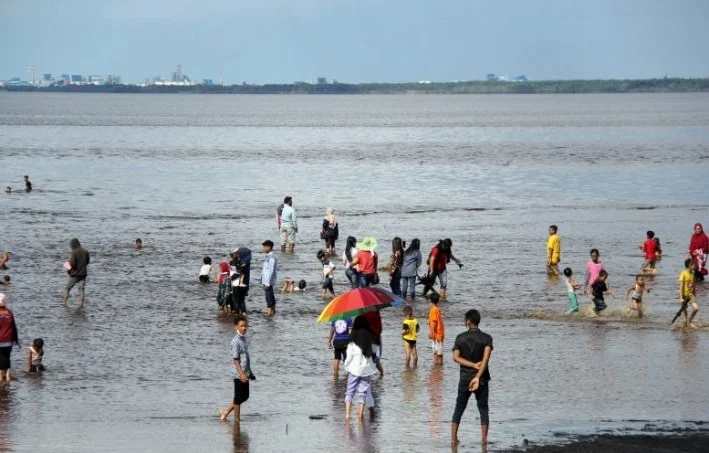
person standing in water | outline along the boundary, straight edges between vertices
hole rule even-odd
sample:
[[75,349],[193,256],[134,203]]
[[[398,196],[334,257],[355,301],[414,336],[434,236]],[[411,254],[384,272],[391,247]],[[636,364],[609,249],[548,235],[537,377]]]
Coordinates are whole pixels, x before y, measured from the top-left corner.
[[626,311],[628,314],[632,311],[637,311],[639,319],[640,317],[641,319],[644,315],[642,299],[645,292],[650,293],[650,289],[646,289],[645,284],[644,275],[640,274],[635,277],[635,283],[628,288],[626,292],[626,298],[631,297],[631,305]]
[[390,260],[390,269],[389,274],[390,282],[390,286],[392,293],[398,296],[401,296],[401,271],[403,263],[404,250],[403,245],[403,240],[399,237],[394,237],[392,241],[392,252]]
[[12,310],[6,307],[6,295],[0,292],[0,381],[12,381],[11,368],[11,352],[14,345],[20,347],[17,328]]
[[560,262],[561,244],[561,239],[557,233],[558,229],[557,225],[550,225],[548,230],[549,234],[547,245],[547,274],[553,276],[558,276],[559,272],[558,267],[558,263]]
[[267,307],[267,316],[274,316],[275,314],[276,301],[274,291],[277,280],[277,260],[273,253],[274,242],[267,240],[262,243],[263,248],[262,251],[266,256],[262,267],[261,282],[263,286]]
[[234,326],[236,333],[231,342],[231,353],[233,368],[232,376],[234,381],[234,393],[232,403],[220,413],[220,420],[225,421],[233,410],[234,413],[234,423],[240,422],[240,406],[249,399],[249,380],[255,380],[255,377],[251,371],[249,350],[246,335],[248,328],[248,322],[245,316],[241,315],[237,315],[234,320]]
[[[427,262],[428,266],[428,277],[434,281],[437,276],[440,286],[438,294],[441,300],[446,300],[447,296],[447,265],[452,259],[461,269],[463,265],[460,260],[453,255],[452,248],[452,241],[449,237],[440,241],[431,251]],[[426,297],[427,288],[433,289],[425,284],[423,294]]]
[[292,206],[292,197],[288,196],[284,198],[283,207],[280,218],[280,225],[279,227],[280,231],[281,253],[286,253],[286,245],[288,248],[288,253],[294,253],[295,240],[298,229],[297,218],[294,210]]
[[32,184],[29,179],[28,175],[24,175],[24,178],[25,192],[28,193],[32,192],[33,189]]
[[656,256],[657,244],[655,240],[654,241],[655,233],[649,230],[646,233],[646,239],[642,244],[638,246],[643,251],[644,255],[644,261],[642,269],[645,274],[656,274]]
[[694,276],[697,281],[703,281],[705,276],[708,273],[706,267],[707,258],[709,257],[709,237],[704,233],[702,224],[697,222],[694,226],[694,233],[691,237],[688,249],[688,257],[694,260],[695,265]]
[[412,301],[415,297],[415,288],[418,268],[419,268],[422,262],[422,255],[420,251],[420,240],[416,238],[410,241],[411,242],[405,252],[402,260],[401,277],[401,297],[409,297]]
[[587,269],[585,283],[584,285],[585,289],[584,293],[591,293],[592,286],[596,281],[600,275],[601,271],[605,271],[604,263],[599,259],[600,255],[598,249],[594,248],[590,250],[590,260],[587,264]]
[[471,395],[475,394],[481,422],[481,442],[483,446],[487,445],[489,422],[489,408],[488,404],[490,375],[488,366],[493,348],[493,340],[491,336],[478,329],[481,318],[480,314],[477,310],[473,309],[466,312],[465,317],[465,323],[468,330],[460,334],[456,338],[453,349],[453,361],[460,365],[460,375],[456,403],[451,426],[451,442],[454,446],[458,444],[458,431],[460,422]]
[[[681,272],[678,280],[679,284],[679,301],[682,306],[682,310],[685,321],[685,327],[695,328],[695,326],[692,322],[697,314],[698,312],[698,305],[696,301],[695,290],[695,285],[696,279],[694,274],[696,273],[695,261],[690,258],[685,260],[685,269]],[[691,306],[693,310],[692,314],[688,316],[688,307]]]
[[330,256],[334,256],[336,252],[335,249],[335,244],[339,236],[339,228],[338,221],[333,208],[327,208],[325,217],[323,218],[321,235],[325,242],[325,251]]
[[65,264],[68,275],[68,279],[63,300],[63,305],[67,307],[71,290],[76,286],[78,289],[79,299],[79,303],[77,307],[80,310],[84,308],[85,286],[87,275],[87,268],[90,263],[90,257],[89,252],[82,247],[78,239],[74,238],[70,241],[71,256]]
[[573,272],[571,268],[566,267],[563,272],[566,279],[567,291],[569,302],[569,308],[567,314],[577,313],[579,311],[576,290],[582,286],[579,284],[577,284],[573,278]]

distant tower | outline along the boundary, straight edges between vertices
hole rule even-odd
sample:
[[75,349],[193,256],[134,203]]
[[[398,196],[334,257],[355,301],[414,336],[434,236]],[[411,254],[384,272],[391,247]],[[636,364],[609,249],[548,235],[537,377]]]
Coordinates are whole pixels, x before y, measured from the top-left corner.
[[176,76],[177,80],[175,81],[180,82],[184,81],[183,80],[182,71],[182,66],[183,65],[179,64],[177,66]]
[[35,83],[35,69],[34,65],[28,65],[26,69],[27,69],[28,73],[28,78],[31,84],[34,85]]

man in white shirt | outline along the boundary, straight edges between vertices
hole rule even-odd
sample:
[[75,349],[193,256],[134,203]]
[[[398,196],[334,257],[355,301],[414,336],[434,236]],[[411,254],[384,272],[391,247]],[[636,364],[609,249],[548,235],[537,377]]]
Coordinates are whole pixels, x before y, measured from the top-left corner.
[[292,197],[288,196],[284,198],[284,205],[281,213],[280,222],[280,231],[281,253],[286,253],[286,245],[288,245],[288,253],[294,253],[294,243],[296,235],[298,231],[296,214],[292,206]]

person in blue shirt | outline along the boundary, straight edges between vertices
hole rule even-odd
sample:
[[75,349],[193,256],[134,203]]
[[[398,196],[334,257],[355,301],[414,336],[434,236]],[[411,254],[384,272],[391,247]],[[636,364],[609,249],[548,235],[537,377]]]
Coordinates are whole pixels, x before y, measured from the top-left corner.
[[340,362],[346,360],[346,352],[352,327],[352,318],[345,318],[347,319],[337,320],[332,322],[328,339],[328,347],[334,350],[333,373],[335,379],[338,379]]

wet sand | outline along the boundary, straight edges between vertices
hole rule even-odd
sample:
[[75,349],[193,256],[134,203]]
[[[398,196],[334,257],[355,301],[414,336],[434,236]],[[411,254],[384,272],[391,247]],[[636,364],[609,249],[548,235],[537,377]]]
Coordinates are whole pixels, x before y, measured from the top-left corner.
[[611,435],[585,436],[565,445],[530,446],[520,449],[506,450],[505,453],[613,453],[706,453],[709,449],[709,432],[704,431],[696,432],[689,431],[675,434],[647,435],[633,435],[623,436]]

